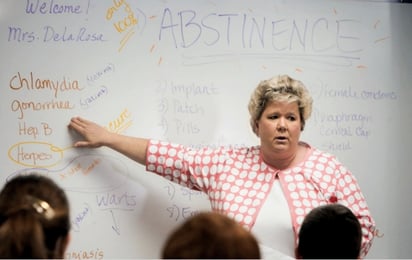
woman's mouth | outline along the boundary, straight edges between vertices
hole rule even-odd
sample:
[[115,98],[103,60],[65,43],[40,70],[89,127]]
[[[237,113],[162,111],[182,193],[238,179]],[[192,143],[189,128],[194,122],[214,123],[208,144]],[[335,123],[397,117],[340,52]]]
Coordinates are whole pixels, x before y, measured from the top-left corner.
[[275,140],[278,142],[283,142],[287,141],[287,137],[283,136],[277,136],[279,137],[275,137]]

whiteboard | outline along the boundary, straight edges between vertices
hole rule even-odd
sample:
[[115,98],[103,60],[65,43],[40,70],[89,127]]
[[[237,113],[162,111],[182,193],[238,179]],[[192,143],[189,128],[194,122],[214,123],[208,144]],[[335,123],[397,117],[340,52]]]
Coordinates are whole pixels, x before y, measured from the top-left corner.
[[280,74],[287,74],[304,82],[314,96],[314,110],[301,139],[314,146],[336,155],[356,176],[383,237],[376,240],[367,258],[408,258],[412,257],[410,216],[411,176],[407,162],[411,153],[412,110],[410,105],[412,56],[409,47],[412,40],[411,5],[373,1],[270,1],[266,0],[172,1],[23,0],[2,0],[0,4],[0,52],[2,59],[0,74],[2,134],[0,138],[2,175],[2,183],[13,175],[36,171],[51,177],[67,191],[71,204],[72,239],[65,258],[158,258],[164,241],[171,230],[188,217],[201,210],[211,209],[204,194],[183,188],[145,171],[144,167],[109,149],[76,149],[71,146],[79,137],[66,128],[70,118],[77,115],[93,120],[113,131],[128,135],[167,140],[196,147],[226,145],[241,146],[259,143],[249,127],[247,105],[251,93],[259,81]]

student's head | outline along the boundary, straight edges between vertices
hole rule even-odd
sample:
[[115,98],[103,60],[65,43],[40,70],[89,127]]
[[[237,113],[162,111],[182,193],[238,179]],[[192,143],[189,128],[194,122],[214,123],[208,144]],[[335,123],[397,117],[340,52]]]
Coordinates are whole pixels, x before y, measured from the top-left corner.
[[241,225],[233,219],[221,214],[212,212],[203,212],[195,215],[188,219],[180,226],[171,233],[166,242],[162,251],[162,259],[176,258],[185,259],[197,259],[206,258],[211,259],[215,258],[226,259],[259,259],[260,255],[259,246],[257,241],[253,235]]
[[68,241],[70,228],[69,205],[68,200],[65,193],[57,184],[47,177],[34,174],[22,175],[16,176],[7,182],[0,193],[0,258],[63,258]]
[[355,259],[359,257],[361,248],[362,234],[360,223],[350,209],[340,204],[330,204],[315,208],[307,214],[303,222],[299,234],[299,243],[296,252],[298,258],[309,259]]
[[261,81],[252,94],[248,106],[250,117],[250,124],[254,133],[258,136],[257,129],[257,123],[266,107],[266,105],[272,102],[286,102],[288,103],[297,102],[301,124],[301,130],[303,130],[305,125],[306,120],[310,117],[312,110],[312,105],[313,101],[308,91],[302,82],[294,79],[286,75],[280,75],[266,80]]

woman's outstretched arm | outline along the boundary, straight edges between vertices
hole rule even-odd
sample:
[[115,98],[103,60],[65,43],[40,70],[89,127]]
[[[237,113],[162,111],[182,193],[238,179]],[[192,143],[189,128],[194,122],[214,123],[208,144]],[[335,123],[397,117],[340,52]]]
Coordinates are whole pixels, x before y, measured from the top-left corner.
[[145,165],[146,161],[146,152],[149,140],[148,139],[133,137],[122,135],[115,133],[109,131],[103,127],[93,122],[80,117],[73,117],[69,124],[69,128],[73,129],[83,137],[83,140],[77,141],[74,143],[74,147],[82,147],[95,148],[99,147],[104,146],[108,147],[118,152],[143,165]]

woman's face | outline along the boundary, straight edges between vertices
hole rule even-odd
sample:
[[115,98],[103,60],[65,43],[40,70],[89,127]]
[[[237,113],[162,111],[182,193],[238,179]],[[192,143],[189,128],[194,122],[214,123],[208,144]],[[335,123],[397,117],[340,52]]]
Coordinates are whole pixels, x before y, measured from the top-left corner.
[[301,130],[301,121],[297,102],[292,102],[292,103],[272,101],[268,103],[260,118],[257,122],[257,132],[261,142],[262,153],[285,152],[296,152],[300,138]]

